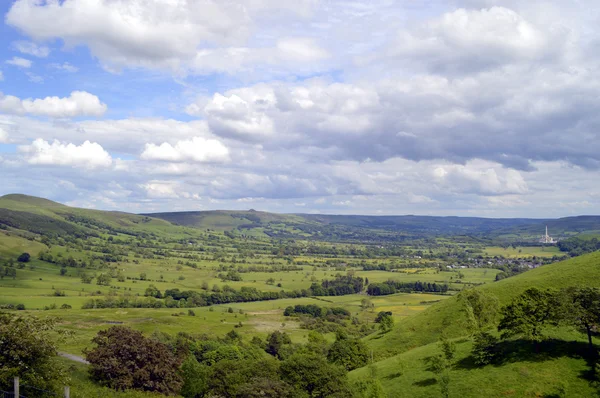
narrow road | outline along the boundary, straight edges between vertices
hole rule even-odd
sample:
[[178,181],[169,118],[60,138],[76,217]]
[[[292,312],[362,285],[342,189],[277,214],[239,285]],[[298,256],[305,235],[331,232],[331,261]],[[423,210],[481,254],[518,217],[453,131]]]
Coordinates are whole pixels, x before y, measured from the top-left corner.
[[80,363],[84,364],[88,364],[90,363],[83,358],[83,357],[72,354],[61,352],[59,352],[59,356],[61,356],[70,360]]

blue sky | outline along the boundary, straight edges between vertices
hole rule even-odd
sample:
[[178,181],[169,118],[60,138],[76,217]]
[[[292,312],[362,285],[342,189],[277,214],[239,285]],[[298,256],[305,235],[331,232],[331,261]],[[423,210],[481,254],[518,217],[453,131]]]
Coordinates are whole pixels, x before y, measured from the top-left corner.
[[245,2],[150,0],[17,0],[0,3],[0,152],[1,194],[20,192],[41,196],[76,206],[137,212],[227,208],[290,212],[362,214],[422,214],[503,217],[550,217],[599,213],[600,121],[597,116],[597,99],[600,94],[599,7],[596,2],[460,0],[446,1],[381,0],[366,2],[346,0],[253,1]]

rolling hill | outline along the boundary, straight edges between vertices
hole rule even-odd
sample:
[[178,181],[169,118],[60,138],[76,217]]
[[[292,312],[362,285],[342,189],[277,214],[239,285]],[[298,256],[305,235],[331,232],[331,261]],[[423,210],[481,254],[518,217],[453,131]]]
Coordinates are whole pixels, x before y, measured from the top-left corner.
[[[375,363],[375,371],[362,368],[351,372],[351,378],[356,379],[364,378],[374,372],[389,397],[423,397],[440,396],[439,382],[428,364],[428,359],[441,351],[438,341],[443,332],[454,340],[456,347],[456,360],[449,373],[449,396],[474,397],[535,396],[540,397],[586,397],[598,395],[597,385],[590,374],[591,367],[584,335],[570,328],[550,328],[545,332],[550,339],[538,344],[518,340],[503,343],[510,355],[499,363],[480,367],[474,365],[470,356],[472,341],[468,336],[465,316],[457,296],[440,302],[421,313],[404,319],[401,324],[385,335],[372,335],[364,339],[380,360]],[[565,261],[544,266],[498,282],[477,287],[497,297],[501,305],[505,305],[528,288],[534,286],[541,289],[558,289],[572,286],[600,288],[600,252],[595,252]]]

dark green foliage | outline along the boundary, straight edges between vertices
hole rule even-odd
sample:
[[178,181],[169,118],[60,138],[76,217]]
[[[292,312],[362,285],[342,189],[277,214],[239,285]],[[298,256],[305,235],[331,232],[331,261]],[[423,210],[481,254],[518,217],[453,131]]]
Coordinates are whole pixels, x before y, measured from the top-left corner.
[[314,304],[310,304],[306,305],[297,305],[293,307],[291,306],[287,307],[284,311],[284,316],[303,315],[308,315],[314,318],[323,317],[334,317],[338,318],[343,319],[349,318],[351,314],[348,310],[340,307],[333,307],[331,308],[321,307]]
[[242,281],[242,277],[240,273],[236,271],[231,270],[226,273],[227,274],[222,273],[218,274],[218,277],[223,281]]
[[387,314],[383,314],[379,321],[379,329],[384,333],[391,331],[394,325],[394,320],[392,316]]
[[367,365],[369,358],[369,350],[365,343],[358,339],[350,339],[344,336],[338,338],[331,346],[327,357],[329,361],[342,366],[349,371]]
[[562,252],[567,252],[572,256],[576,256],[595,251],[600,250],[600,240],[595,237],[591,239],[584,239],[576,237],[571,238],[560,241],[557,245]]
[[29,262],[31,257],[29,253],[22,253],[17,259],[18,262],[24,263]]
[[312,293],[312,295],[319,296],[336,296],[360,293],[364,287],[364,282],[363,278],[350,275],[343,276],[339,275],[332,280],[324,280],[321,284],[313,283],[309,289]]
[[163,297],[160,291],[155,285],[151,284],[150,284],[148,288],[146,288],[144,295],[144,296],[149,297],[161,298]]
[[400,292],[421,292],[442,293],[446,293],[449,288],[447,284],[443,284],[419,282],[405,282],[391,280],[381,283],[371,283],[367,288],[367,293],[372,296],[376,296],[394,294]]
[[542,337],[542,330],[545,325],[554,324],[560,320],[561,304],[555,292],[549,291],[545,291],[535,288],[530,288],[516,298],[507,306],[502,309],[502,318],[497,329],[502,332],[503,338],[520,335],[533,340],[540,340]]
[[57,337],[64,336],[64,332],[57,333],[55,320],[50,318],[42,319],[34,317],[24,317],[0,312],[0,389],[7,390],[11,388],[14,376],[20,376],[22,384],[28,384],[40,388],[52,390],[68,382],[67,375],[57,359]]
[[472,351],[472,356],[475,364],[479,366],[483,366],[492,363],[495,359],[498,353],[497,348],[498,339],[490,333],[486,332],[479,332],[475,334],[474,339]]
[[487,330],[495,325],[497,320],[499,306],[498,299],[494,296],[487,293],[479,289],[470,289],[460,293],[458,296],[463,305],[463,309],[466,314],[467,320],[467,328],[471,334],[478,333]]
[[90,363],[89,371],[92,378],[101,384],[117,390],[134,389],[156,392],[167,395],[176,395],[182,387],[182,380],[178,372],[179,365],[175,357],[165,344],[145,337],[142,333],[123,326],[114,326],[107,330],[100,331],[92,341],[97,346],[93,349],[86,352],[86,358]]
[[111,277],[109,274],[99,274],[96,279],[96,283],[99,285],[109,286],[111,283],[112,278]]
[[392,316],[392,312],[390,311],[380,311],[376,317],[374,321],[374,322],[379,323],[380,323],[383,318],[383,317],[388,316]]
[[282,358],[282,350],[283,346],[291,344],[291,340],[289,336],[284,331],[283,333],[279,331],[275,331],[267,337],[267,343],[265,351],[270,354],[278,358]]
[[580,288],[575,287],[567,289],[562,292],[564,296],[562,297],[565,301],[564,317],[566,321],[575,326],[586,333],[590,349],[594,350],[594,346],[592,338],[595,329],[600,322],[600,289],[586,287]]
[[299,353],[293,355],[281,363],[281,368],[280,373],[283,380],[298,389],[306,391],[309,397],[320,398],[330,397],[343,398],[352,397],[346,371],[343,367],[333,364],[328,363],[324,357],[313,354],[303,354]]

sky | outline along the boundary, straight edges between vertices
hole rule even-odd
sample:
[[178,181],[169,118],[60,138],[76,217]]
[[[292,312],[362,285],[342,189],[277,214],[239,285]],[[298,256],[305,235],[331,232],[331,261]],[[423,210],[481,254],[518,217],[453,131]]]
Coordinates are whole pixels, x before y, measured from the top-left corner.
[[230,209],[253,209],[284,213],[457,215],[491,217],[555,217],[600,213],[600,3],[596,0],[370,0],[17,0],[0,2],[0,193],[25,193],[80,207],[137,212]]

